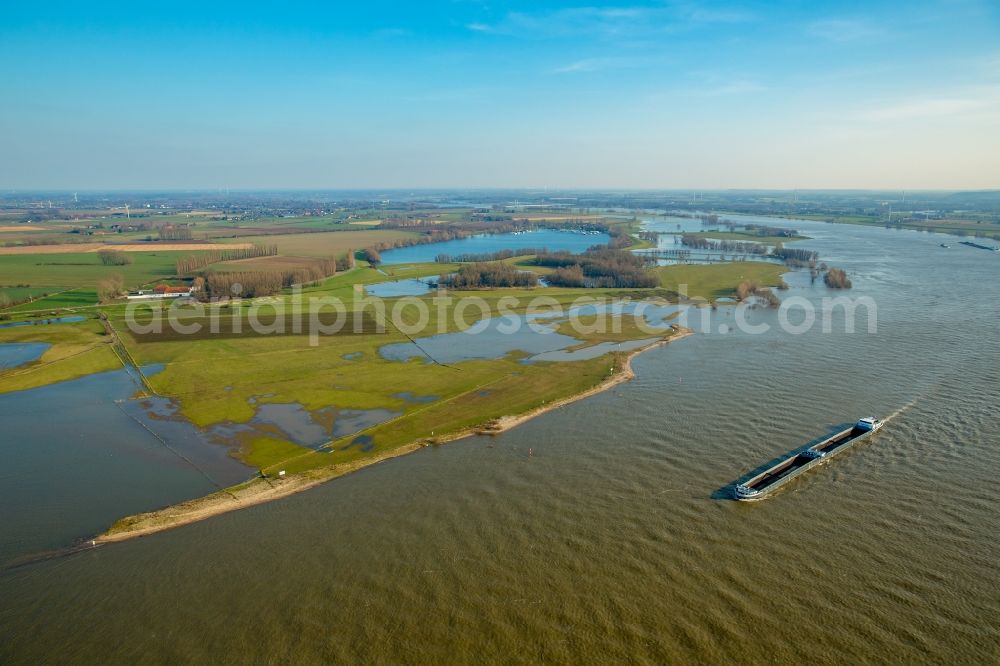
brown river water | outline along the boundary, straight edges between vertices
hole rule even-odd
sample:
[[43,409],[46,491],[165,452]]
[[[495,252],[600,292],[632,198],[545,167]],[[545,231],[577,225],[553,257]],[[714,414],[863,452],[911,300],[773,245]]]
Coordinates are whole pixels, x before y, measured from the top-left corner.
[[[387,663],[996,663],[1000,658],[1000,425],[996,419],[1000,387],[1000,255],[957,245],[954,238],[884,229],[781,221],[814,237],[800,244],[852,274],[852,296],[870,296],[878,305],[878,333],[847,333],[835,318],[832,333],[719,333],[734,315],[723,308],[713,315],[712,330],[638,356],[635,381],[535,419],[501,436],[467,439],[381,464],[293,497],[148,537],[0,571],[0,663],[346,662]],[[731,482],[763,463],[869,413],[892,417],[880,433],[763,502],[746,504],[727,499]],[[817,300],[830,292],[796,273],[783,295]],[[751,322],[775,324],[777,312],[754,310]]]

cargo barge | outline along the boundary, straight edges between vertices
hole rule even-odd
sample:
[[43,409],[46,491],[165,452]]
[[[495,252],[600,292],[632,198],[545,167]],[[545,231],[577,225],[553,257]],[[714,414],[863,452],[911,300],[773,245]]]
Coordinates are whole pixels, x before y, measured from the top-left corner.
[[960,244],[975,248],[987,250],[996,252],[1000,251],[1000,247],[994,246],[989,246],[974,242],[966,241],[960,241]]
[[753,501],[763,499],[794,478],[811,468],[819,465],[835,455],[866,439],[883,426],[883,421],[872,416],[861,419],[854,425],[804,450],[791,454],[773,465],[744,482],[736,484],[734,488],[734,498],[743,501]]

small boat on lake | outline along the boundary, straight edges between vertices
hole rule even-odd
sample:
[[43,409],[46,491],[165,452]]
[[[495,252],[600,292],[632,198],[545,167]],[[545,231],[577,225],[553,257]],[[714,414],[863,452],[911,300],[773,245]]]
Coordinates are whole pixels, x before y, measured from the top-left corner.
[[791,480],[811,468],[821,464],[837,454],[866,439],[883,426],[884,422],[874,417],[867,417],[861,419],[854,425],[833,435],[822,441],[803,450],[790,454],[746,481],[736,484],[734,488],[734,498],[743,501],[753,501],[763,499]]
[[942,243],[939,245],[943,248],[948,248],[952,247],[948,244],[946,243]]

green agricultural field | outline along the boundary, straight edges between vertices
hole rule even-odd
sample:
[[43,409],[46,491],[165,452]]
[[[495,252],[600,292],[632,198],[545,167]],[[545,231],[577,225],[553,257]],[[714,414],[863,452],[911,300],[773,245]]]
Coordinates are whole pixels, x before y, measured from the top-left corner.
[[175,262],[180,257],[195,253],[180,251],[128,252],[133,263],[123,266],[105,266],[96,252],[48,254],[28,254],[0,255],[0,284],[28,284],[32,287],[82,287],[91,288],[112,273],[122,273],[126,287],[134,287],[175,275]]
[[78,287],[73,289],[63,290],[58,289],[50,290],[47,297],[25,303],[9,308],[4,311],[12,314],[37,311],[44,312],[69,308],[77,308],[93,306],[97,303],[98,298],[95,288]]
[[66,288],[61,286],[51,287],[42,286],[32,287],[24,287],[11,286],[7,287],[0,287],[0,309],[5,309],[11,306],[5,304],[18,302],[30,298],[34,300],[46,295],[60,291],[64,291]]

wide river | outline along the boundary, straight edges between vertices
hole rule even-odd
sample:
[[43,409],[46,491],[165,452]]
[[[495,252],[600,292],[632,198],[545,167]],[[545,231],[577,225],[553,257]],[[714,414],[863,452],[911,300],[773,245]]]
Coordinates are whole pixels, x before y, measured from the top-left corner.
[[[388,663],[668,663],[855,663],[996,663],[1000,656],[1000,421],[996,416],[1000,393],[1000,255],[959,245],[953,237],[875,228],[780,221],[813,237],[801,244],[852,275],[852,297],[869,296],[877,303],[877,333],[846,333],[840,317],[826,334],[819,323],[805,334],[717,332],[734,318],[725,308],[714,315],[712,330],[639,356],[636,381],[540,417],[502,436],[467,439],[381,464],[300,495],[141,539],[0,571],[0,663],[212,662],[366,661]],[[893,417],[879,434],[764,502],[747,505],[726,499],[728,485],[741,474],[843,423],[870,413]],[[782,296],[818,301],[830,292],[796,273]],[[777,324],[776,311],[754,311],[751,322]]]

